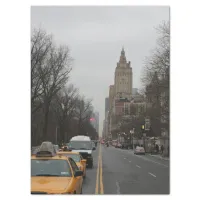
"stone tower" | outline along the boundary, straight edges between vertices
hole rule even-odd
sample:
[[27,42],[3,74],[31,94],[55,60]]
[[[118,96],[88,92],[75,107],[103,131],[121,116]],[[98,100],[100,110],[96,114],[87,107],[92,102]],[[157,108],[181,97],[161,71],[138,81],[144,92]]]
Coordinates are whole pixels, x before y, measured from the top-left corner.
[[115,87],[115,95],[116,97],[129,98],[127,99],[131,98],[132,94],[132,70],[130,61],[128,62],[127,63],[126,58],[124,48],[122,48],[120,59],[115,70],[115,79],[114,83]]

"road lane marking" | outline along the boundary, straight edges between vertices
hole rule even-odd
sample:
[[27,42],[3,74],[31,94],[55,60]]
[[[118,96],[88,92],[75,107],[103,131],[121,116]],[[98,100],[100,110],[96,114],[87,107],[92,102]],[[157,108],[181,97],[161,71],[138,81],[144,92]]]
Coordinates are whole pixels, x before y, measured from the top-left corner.
[[136,165],[136,167],[141,168],[140,166]]
[[99,156],[100,162],[100,194],[104,194],[104,188],[103,183],[103,179],[102,166],[102,150],[100,145],[100,158]]
[[117,194],[120,194],[120,187],[118,182],[116,182],[117,192]]
[[[98,165],[97,169],[96,182],[95,194],[98,194],[99,190],[99,169],[100,165],[99,160],[100,156],[99,154],[98,156]],[[100,152],[98,153],[100,154]]]
[[155,177],[157,176],[149,172],[147,173],[154,177]]
[[159,163],[155,161],[145,158],[143,156],[133,155],[146,161],[147,161],[160,165],[166,167],[170,167],[161,163]]
[[[144,160],[147,161],[160,165],[165,167],[169,168],[169,166],[164,164],[160,163],[157,162],[146,158],[146,157],[133,154],[133,153],[132,149],[131,151],[126,151],[127,153],[133,155],[131,156],[135,156]],[[123,151],[121,149],[116,149],[120,151],[120,150]],[[123,154],[122,156],[124,156]]]

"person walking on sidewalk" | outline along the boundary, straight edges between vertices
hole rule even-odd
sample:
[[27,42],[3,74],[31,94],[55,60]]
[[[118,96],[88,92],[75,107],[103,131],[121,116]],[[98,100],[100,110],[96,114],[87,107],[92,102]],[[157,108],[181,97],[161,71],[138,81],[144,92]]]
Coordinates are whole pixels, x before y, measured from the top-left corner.
[[161,149],[161,154],[163,155],[164,150],[164,146],[162,144]]
[[156,152],[158,155],[159,151],[159,147],[157,143],[156,145]]

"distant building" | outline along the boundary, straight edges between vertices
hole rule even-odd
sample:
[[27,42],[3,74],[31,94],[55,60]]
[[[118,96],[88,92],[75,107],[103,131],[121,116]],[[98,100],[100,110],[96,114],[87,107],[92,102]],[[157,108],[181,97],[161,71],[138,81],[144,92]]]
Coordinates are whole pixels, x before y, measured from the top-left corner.
[[91,120],[90,121],[92,125],[96,130],[96,131],[99,136],[99,112],[94,112],[92,115]]
[[113,105],[113,101],[115,93],[115,89],[114,85],[110,85],[109,90],[109,109],[111,112]]
[[112,112],[116,115],[127,115],[129,111],[129,106],[130,102],[127,98],[123,98],[119,99],[117,98],[115,99],[114,112]]
[[134,96],[138,94],[138,88],[132,88],[132,95]]
[[106,114],[109,110],[109,97],[106,97],[105,100],[105,117],[106,119]]
[[130,98],[132,95],[132,70],[130,61],[128,62],[127,63],[126,58],[124,48],[122,48],[122,49],[119,62],[118,61],[117,66],[115,70],[115,77],[114,81],[115,91],[115,96],[118,97],[123,97]]

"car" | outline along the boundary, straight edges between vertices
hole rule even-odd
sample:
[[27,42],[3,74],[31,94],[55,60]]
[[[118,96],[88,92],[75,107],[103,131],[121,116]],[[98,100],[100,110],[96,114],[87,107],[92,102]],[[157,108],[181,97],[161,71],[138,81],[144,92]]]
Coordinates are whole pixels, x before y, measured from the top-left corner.
[[65,152],[59,152],[56,154],[61,155],[71,157],[76,163],[80,170],[83,171],[83,176],[85,179],[86,175],[86,161],[88,160],[84,159],[83,158],[78,152],[73,152],[69,151],[71,152],[67,152],[63,151]]
[[80,170],[76,164],[76,163],[72,158],[56,154],[53,149],[54,149],[53,144],[49,143],[45,143],[38,150],[36,155],[31,155],[31,194],[82,194],[83,176],[83,171]]
[[117,143],[115,147],[116,148],[122,148],[122,144],[118,143]]
[[69,144],[68,142],[69,147],[69,151],[70,150],[73,152],[79,152],[83,158],[87,160],[86,165],[87,167],[92,168],[93,168],[93,150],[95,150],[95,147],[94,147],[90,138],[90,137],[82,135],[78,135],[71,138]]
[[140,154],[145,155],[145,152],[144,147],[137,146],[134,150],[134,154],[139,155]]

